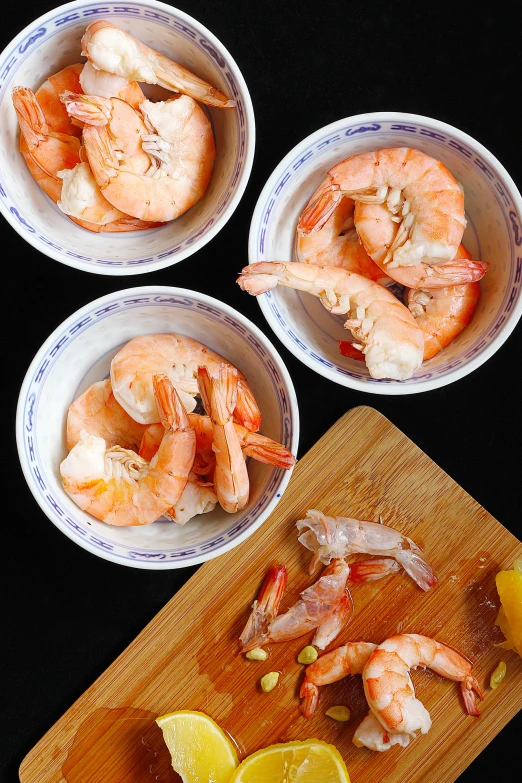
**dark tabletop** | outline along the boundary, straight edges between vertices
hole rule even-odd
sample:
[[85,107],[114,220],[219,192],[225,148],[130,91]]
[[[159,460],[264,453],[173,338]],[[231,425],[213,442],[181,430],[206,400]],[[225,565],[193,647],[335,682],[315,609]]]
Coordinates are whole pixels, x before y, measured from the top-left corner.
[[[467,377],[441,389],[425,393],[395,397],[355,392],[322,378],[295,359],[271,331],[254,298],[242,293],[233,280],[246,263],[249,225],[258,195],[275,166],[297,142],[322,126],[344,117],[370,111],[393,110],[426,115],[451,124],[477,139],[499,159],[522,190],[522,163],[519,115],[521,70],[520,39],[521,13],[514,17],[511,4],[372,2],[269,0],[263,2],[180,0],[175,5],[207,26],[227,47],[241,69],[251,93],[257,123],[257,142],[252,176],[240,204],[220,233],[193,257],[156,273],[116,278],[77,271],[48,258],[33,249],[0,217],[0,234],[4,258],[12,272],[4,275],[4,374],[9,396],[4,418],[9,438],[3,453],[4,499],[9,500],[2,526],[7,539],[4,555],[2,674],[1,781],[16,781],[19,763],[34,744],[134,638],[196,569],[148,571],[112,564],[82,549],[60,532],[37,505],[21,474],[14,435],[16,401],[26,370],[43,341],[71,313],[96,298],[122,288],[147,284],[173,285],[195,289],[218,298],[245,314],[271,339],[287,365],[297,392],[301,421],[300,458],[346,410],[365,403],[383,413],[518,538],[522,538],[520,478],[522,328],[520,324],[493,357]],[[508,760],[520,752],[520,713],[460,776],[459,783],[500,780]],[[55,2],[11,3],[2,15],[0,50],[31,20],[55,6]]]

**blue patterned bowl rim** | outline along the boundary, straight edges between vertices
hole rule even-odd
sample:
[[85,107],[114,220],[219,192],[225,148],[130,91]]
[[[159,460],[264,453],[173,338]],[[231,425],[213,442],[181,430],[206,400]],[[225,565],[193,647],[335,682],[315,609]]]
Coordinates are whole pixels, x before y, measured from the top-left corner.
[[[319,129],[294,146],[275,168],[260,194],[251,220],[248,251],[250,264],[263,259],[264,240],[272,211],[278,197],[283,195],[295,172],[323,148],[340,139],[341,135],[367,134],[380,129],[382,123],[394,123],[396,130],[424,135],[439,140],[451,135],[454,139],[448,143],[453,152],[460,152],[468,162],[475,155],[473,162],[483,171],[485,180],[495,192],[510,227],[510,239],[516,262],[510,272],[510,281],[504,296],[503,312],[482,338],[466,352],[464,360],[455,361],[439,370],[418,374],[406,382],[400,382],[360,377],[322,357],[293,332],[278,309],[272,291],[257,297],[260,308],[277,337],[297,358],[314,371],[341,385],[374,394],[396,395],[417,393],[439,388],[462,378],[480,366],[497,351],[510,335],[522,315],[522,298],[520,290],[522,283],[522,198],[511,176],[494,155],[472,137],[451,125],[426,116],[391,111],[368,113],[346,117]],[[484,337],[491,337],[486,345]]]
[[0,171],[0,211],[11,226],[33,247],[49,257],[74,268],[92,273],[112,276],[141,274],[165,268],[189,257],[206,244],[224,227],[236,209],[245,191],[252,170],[256,135],[254,110],[248,88],[237,63],[223,44],[202,24],[188,14],[159,0],[131,0],[127,3],[110,2],[106,3],[75,0],[50,10],[26,26],[0,53],[0,99],[11,78],[10,73],[17,60],[24,59],[33,45],[41,43],[48,24],[61,29],[75,23],[83,15],[89,24],[98,14],[108,16],[138,12],[146,18],[166,21],[161,12],[177,19],[176,30],[211,57],[225,79],[237,101],[236,113],[239,130],[239,147],[234,170],[227,191],[207,222],[179,245],[168,250],[145,258],[118,261],[88,255],[88,241],[81,252],[65,251],[53,237],[45,237],[35,229],[14,204],[2,184]]
[[146,569],[169,569],[190,566],[207,561],[237,546],[257,530],[272,512],[286,489],[293,470],[273,469],[262,496],[254,506],[237,516],[226,531],[186,550],[140,550],[106,540],[102,534],[86,530],[84,524],[71,518],[68,511],[62,508],[61,501],[47,485],[48,481],[38,453],[38,433],[35,433],[40,390],[45,384],[45,379],[64,347],[100,319],[108,317],[114,310],[159,304],[198,310],[233,329],[264,362],[271,377],[280,411],[282,441],[293,454],[297,454],[299,439],[299,415],[297,399],[292,381],[283,361],[273,345],[257,326],[233,308],[214,298],[192,290],[167,286],[143,286],[114,292],[92,301],[72,314],[55,329],[37,352],[27,371],[19,395],[16,418],[16,434],[18,454],[25,479],[38,504],[49,519],[64,533],[83,548],[103,558],[119,564]]

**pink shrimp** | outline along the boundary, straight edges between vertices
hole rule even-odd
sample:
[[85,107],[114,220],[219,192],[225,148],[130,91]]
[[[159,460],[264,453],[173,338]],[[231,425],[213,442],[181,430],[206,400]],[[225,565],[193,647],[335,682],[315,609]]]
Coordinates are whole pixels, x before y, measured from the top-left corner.
[[234,409],[236,405],[238,374],[236,369],[227,364],[221,364],[216,378],[211,376],[206,366],[199,366],[197,378],[199,390],[205,410],[211,418],[213,427],[213,449],[216,455],[216,463],[214,475],[214,486],[219,502],[223,509],[229,513],[234,513],[242,509],[247,505],[249,497],[249,479],[246,464],[232,418]]
[[[391,245],[386,248],[382,260],[388,269],[399,266],[410,266],[425,262],[435,264],[454,259],[466,225],[463,194],[456,180],[441,162],[416,149],[403,147],[382,149],[353,156],[340,162],[329,171],[327,178],[329,184],[315,208],[311,223],[319,229],[326,222],[342,196],[347,196],[358,202],[382,205],[389,222],[399,226]],[[375,259],[368,245],[377,243],[374,234],[377,227],[369,220],[363,232],[356,217],[355,221],[358,232],[369,255]]]
[[82,130],[69,116],[60,98],[61,93],[67,90],[75,92],[80,92],[80,77],[84,67],[81,62],[67,67],[49,77],[35,92],[35,97],[42,111],[50,131],[80,138]]
[[187,414],[170,380],[165,376],[156,375],[154,379],[154,386],[165,432],[160,448],[152,461],[146,464],[135,452],[116,447],[107,450],[104,439],[82,431],[80,439],[60,465],[60,471],[65,491],[80,508],[107,524],[121,526],[149,525],[178,503],[186,484],[194,461],[196,445],[195,431],[189,425]]
[[461,683],[461,690],[466,711],[469,715],[476,716],[480,715],[475,702],[475,693],[482,699],[480,688],[476,679],[471,673],[472,664],[460,653],[447,645],[428,637],[416,634],[403,634],[388,638],[375,649],[364,668],[363,681],[366,698],[373,713],[383,727],[389,731],[414,736],[416,731],[426,734],[432,725],[428,711],[416,697],[408,670],[419,666],[430,668],[442,677]]
[[479,281],[491,266],[486,262],[472,260],[471,256],[461,243],[453,258],[442,262],[426,257],[417,263],[406,266],[394,266],[386,262],[398,234],[397,224],[391,220],[386,207],[381,204],[373,204],[357,203],[354,215],[356,229],[369,255],[381,270],[382,274],[386,274],[395,281],[409,288],[439,288]]

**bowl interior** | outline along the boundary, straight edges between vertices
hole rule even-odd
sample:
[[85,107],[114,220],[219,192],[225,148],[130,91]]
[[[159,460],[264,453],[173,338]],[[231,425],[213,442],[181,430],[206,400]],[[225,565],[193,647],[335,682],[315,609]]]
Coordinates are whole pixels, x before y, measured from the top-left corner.
[[[5,49],[0,59],[0,124],[0,201],[5,215],[27,239],[52,257],[97,272],[120,269],[126,274],[166,266],[191,254],[195,243],[212,236],[224,221],[224,213],[249,171],[250,150],[248,139],[254,128],[249,127],[248,111],[250,99],[236,65],[213,36],[183,14],[162,4],[131,3],[121,4],[84,3],[66,11],[59,8],[47,15],[45,24],[33,23],[22,41]],[[10,95],[14,86],[25,86],[35,90],[49,76],[69,64],[82,62],[80,41],[87,25],[97,18],[108,18],[122,29],[175,60],[237,100],[237,108],[230,110],[208,109],[216,141],[216,160],[211,180],[204,197],[184,215],[162,228],[140,232],[94,234],[76,225],[47,197],[33,179],[18,148],[20,131]]]
[[371,392],[406,393],[422,390],[428,381],[441,385],[448,381],[449,376],[488,348],[508,317],[519,294],[520,276],[517,272],[516,240],[520,240],[520,218],[516,206],[520,199],[515,187],[496,169],[491,160],[452,133],[450,127],[421,118],[401,122],[384,114],[376,121],[362,118],[349,118],[324,129],[298,145],[276,171],[260,198],[252,224],[249,251],[250,264],[256,261],[296,260],[294,246],[296,223],[307,201],[333,165],[347,157],[379,148],[403,146],[414,147],[442,161],[464,187],[467,224],[463,242],[474,258],[490,262],[491,267],[481,282],[481,297],[470,324],[444,351],[422,365],[413,378],[402,382],[371,379],[364,363],[339,356],[337,340],[347,338],[343,317],[329,314],[315,297],[289,289],[277,288],[258,298],[264,313],[278,335],[295,355],[315,370],[344,385],[362,387]]
[[290,473],[249,459],[250,493],[249,505],[241,512],[229,515],[218,506],[214,511],[197,517],[182,527],[172,522],[160,520],[142,528],[119,528],[103,524],[78,508],[63,490],[59,470],[60,463],[66,455],[65,428],[67,410],[72,401],[95,381],[108,377],[112,356],[132,337],[143,334],[173,332],[190,336],[218,352],[241,369],[249,380],[262,412],[262,433],[284,444],[295,453],[297,445],[297,425],[292,391],[288,386],[279,357],[233,311],[202,295],[171,295],[159,288],[143,295],[115,294],[104,298],[103,305],[95,303],[61,328],[55,339],[45,344],[28,374],[20,400],[19,441],[22,462],[32,491],[52,521],[81,545],[112,560],[134,565],[156,562],[170,568],[207,559],[248,535],[276,504],[289,479]]

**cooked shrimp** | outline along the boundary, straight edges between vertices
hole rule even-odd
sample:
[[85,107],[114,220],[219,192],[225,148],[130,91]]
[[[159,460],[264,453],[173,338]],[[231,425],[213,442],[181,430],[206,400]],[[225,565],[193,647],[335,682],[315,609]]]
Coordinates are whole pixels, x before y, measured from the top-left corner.
[[191,472],[182,494],[177,503],[171,508],[165,511],[164,515],[178,524],[182,526],[197,515],[211,512],[215,507],[218,500],[211,483],[202,481],[195,473]]
[[383,727],[389,731],[415,736],[415,732],[420,730],[424,734],[428,732],[431,726],[431,719],[423,704],[416,698],[409,670],[418,666],[430,668],[442,677],[461,683],[461,690],[468,715],[480,716],[475,703],[475,694],[483,698],[476,678],[471,675],[472,664],[461,653],[446,645],[428,637],[416,634],[404,634],[391,637],[378,646],[369,659],[363,671],[363,681],[366,698],[372,711]]
[[302,700],[300,708],[305,718],[311,718],[317,709],[319,698],[319,687],[328,684],[338,681],[352,674],[362,674],[368,660],[378,645],[371,643],[360,642],[356,643],[350,643],[322,655],[314,662],[306,667],[304,680],[300,689],[300,696]]
[[208,105],[220,108],[231,108],[237,105],[235,101],[229,99],[219,90],[168,58],[152,49],[106,20],[98,20],[88,26],[82,38],[82,55],[87,57],[95,67],[129,80],[159,85],[169,90],[185,94]]
[[[246,651],[270,642],[281,642],[300,637],[314,629],[318,629],[311,644],[320,648],[330,643],[344,627],[350,618],[353,610],[353,602],[346,586],[347,582],[360,583],[381,578],[398,569],[386,559],[355,563],[349,565],[340,557],[330,563],[316,582],[301,593],[298,601],[283,614],[261,624],[261,618],[250,619],[241,636],[242,650]],[[272,590],[275,594],[280,589],[279,585],[271,583],[267,576],[262,590],[264,599],[270,601]]]
[[[152,385],[153,374],[165,373],[174,385],[188,412],[192,412],[196,406],[195,398],[198,394],[197,371],[199,365],[206,365],[212,375],[217,372],[221,364],[230,364],[227,360],[197,341],[183,335],[171,334],[150,334],[133,338],[116,354],[111,363],[111,382],[114,395],[122,407],[137,421],[144,424],[159,422],[159,416]],[[239,373],[236,407],[234,411],[234,418],[251,431],[257,431],[261,423],[261,415],[253,394],[244,376]]]
[[107,98],[119,98],[129,104],[132,108],[137,109],[141,103],[145,100],[145,96],[138,83],[115,75],[94,67],[88,60],[83,66],[80,74],[78,87],[65,87],[61,92],[68,90],[74,93],[80,93],[99,96]]
[[157,454],[149,464],[132,451],[114,447],[107,450],[104,439],[82,432],[80,439],[59,467],[65,491],[81,509],[110,525],[126,526],[145,525],[152,523],[177,503],[184,489],[194,461],[196,442],[195,431],[190,427],[186,412],[174,388],[166,376],[156,375],[154,379],[154,387],[165,430],[165,434]]
[[257,598],[252,605],[252,610],[244,629],[241,634],[240,639],[241,651],[248,651],[257,645],[250,645],[250,641],[264,638],[271,622],[277,616],[279,607],[287,582],[287,568],[283,565],[277,565],[268,570]]
[[166,222],[176,219],[202,198],[205,193],[212,173],[215,157],[215,145],[210,122],[196,102],[187,96],[179,96],[168,101],[155,103],[144,101],[140,106],[147,129],[141,138],[132,137],[132,141],[138,141],[143,154],[149,155],[154,164],[142,171],[130,167],[128,151],[121,137],[117,144],[105,127],[92,127],[92,123],[84,129],[83,138],[91,168],[104,196],[115,206],[124,212],[144,220]]
[[431,566],[423,557],[420,550],[412,540],[402,535],[396,530],[383,524],[361,521],[344,517],[330,517],[317,510],[308,510],[305,518],[296,523],[299,533],[298,540],[308,549],[314,553],[313,568],[317,560],[328,565],[333,559],[347,556],[356,553],[393,557],[417,584],[426,591],[437,584],[437,578]]
[[[330,170],[327,177],[329,184],[314,207],[309,224],[319,228],[324,224],[336,206],[342,195],[347,196],[358,202],[386,205],[388,221],[400,224],[395,238],[384,254],[383,261],[387,269],[402,266],[410,266],[425,262],[434,264],[452,260],[455,256],[466,225],[463,194],[456,180],[441,162],[414,148],[388,148],[356,155],[342,161]],[[357,230],[367,252],[375,260],[368,247],[373,244],[373,226],[369,220],[362,227],[355,219]]]
[[344,196],[338,201],[333,211],[324,224],[319,228],[309,225],[309,220],[317,200],[321,198],[324,189],[330,185],[326,179],[315,191],[301,215],[297,224],[295,248],[297,260],[301,262],[339,267],[376,281],[384,281],[390,279],[369,257],[356,232],[353,219],[354,203],[352,199]]
[[394,266],[385,262],[389,248],[393,246],[398,233],[397,224],[391,220],[387,208],[381,204],[373,204],[357,203],[354,216],[356,229],[368,253],[383,273],[402,285],[411,288],[438,288],[467,283],[480,280],[489,268],[489,263],[472,260],[471,256],[461,243],[454,258],[440,263],[435,260],[426,259],[411,266]]
[[320,298],[322,304],[332,313],[349,315],[344,326],[349,329],[362,346],[368,371],[373,378],[403,380],[410,378],[422,363],[424,338],[411,313],[386,288],[360,275],[338,268],[299,263],[273,263],[261,262],[245,267],[237,281],[242,289],[254,295],[258,295],[280,285],[307,292]]
[[[67,449],[72,449],[80,440],[82,431],[86,431],[88,435],[95,435],[104,439],[106,450],[118,445],[124,449],[138,451],[146,428],[132,419],[116,400],[112,392],[110,381],[107,379],[93,384],[70,405],[67,416],[66,435]],[[158,445],[158,449],[165,432],[162,427],[162,434]]]
[[408,306],[417,323],[424,333],[424,360],[429,360],[456,338],[470,322],[480,296],[480,288],[478,283],[472,282],[466,284],[437,289],[410,289],[407,294],[407,300]]
[[391,732],[384,728],[371,711],[370,711],[355,731],[352,741],[358,747],[367,747],[368,749],[382,752],[388,750],[393,746],[397,744],[403,747],[409,746],[410,736],[405,734]]
[[81,75],[84,65],[80,63],[68,66],[48,78],[35,92],[35,98],[42,111],[49,130],[55,133],[60,133],[72,136],[81,137],[81,128],[72,121],[60,99],[60,95],[65,91],[80,92]]
[[[289,469],[295,464],[296,459],[283,445],[265,436],[251,432],[235,421],[234,425],[244,456],[250,456],[257,461],[284,469]],[[189,422],[196,432],[198,452],[212,452],[213,436],[213,426],[210,417],[197,414],[189,413]],[[150,460],[158,448],[163,436],[163,429],[161,425],[152,424],[147,426],[143,434],[140,449],[140,455]]]
[[80,160],[80,140],[74,136],[51,131],[47,123],[43,112],[34,94],[30,89],[22,87],[14,87],[12,95],[13,102],[22,135],[26,145],[27,153],[38,167],[46,174],[57,179],[58,172],[63,169],[72,169]]
[[205,410],[212,420],[213,430],[213,441],[212,448],[216,456],[214,476],[214,486],[219,502],[223,509],[229,513],[234,513],[244,508],[249,500],[249,479],[246,464],[232,418],[236,403],[238,374],[237,369],[227,364],[221,364],[216,377],[211,376],[206,366],[199,366],[197,379],[199,390]]

